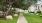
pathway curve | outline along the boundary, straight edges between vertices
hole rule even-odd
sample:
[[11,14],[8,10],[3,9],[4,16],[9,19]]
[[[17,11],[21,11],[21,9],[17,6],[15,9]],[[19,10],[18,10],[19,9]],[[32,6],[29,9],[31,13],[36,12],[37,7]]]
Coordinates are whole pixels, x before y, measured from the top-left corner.
[[17,23],[28,23],[24,16],[21,14],[18,19]]

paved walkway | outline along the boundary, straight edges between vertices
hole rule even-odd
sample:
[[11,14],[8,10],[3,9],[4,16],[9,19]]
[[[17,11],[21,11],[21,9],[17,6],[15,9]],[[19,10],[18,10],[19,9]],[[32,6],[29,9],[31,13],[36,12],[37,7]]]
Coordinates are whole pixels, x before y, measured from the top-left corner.
[[28,23],[24,16],[22,15],[20,15],[18,19],[17,23]]

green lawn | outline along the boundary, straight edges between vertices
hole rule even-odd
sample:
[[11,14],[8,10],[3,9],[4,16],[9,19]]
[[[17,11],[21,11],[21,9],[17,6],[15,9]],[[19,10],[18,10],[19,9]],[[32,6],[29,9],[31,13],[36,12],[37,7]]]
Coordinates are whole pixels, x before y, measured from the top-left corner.
[[24,15],[25,17],[29,23],[42,23],[42,17],[40,17],[40,16],[35,14],[31,14],[25,13]]
[[17,23],[18,17],[17,16],[13,17],[15,19],[11,20],[8,20],[0,19],[0,23]]

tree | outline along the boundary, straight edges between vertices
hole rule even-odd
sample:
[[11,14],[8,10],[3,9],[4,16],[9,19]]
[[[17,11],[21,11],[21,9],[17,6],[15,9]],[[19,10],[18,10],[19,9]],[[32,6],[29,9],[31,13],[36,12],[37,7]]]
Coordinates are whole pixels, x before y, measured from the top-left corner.
[[[27,4],[23,4],[25,3],[25,0],[0,0],[1,3],[0,4],[1,5],[4,12],[6,12],[6,15],[8,15],[8,13],[11,9],[13,7],[14,9],[14,7],[23,9],[24,10],[28,8],[31,4],[36,2],[38,0],[27,0]],[[7,7],[7,5],[8,5],[8,6]],[[7,8],[8,8],[8,9],[7,10]]]
[[24,9],[25,10],[26,9],[31,5],[36,3],[38,1],[36,0],[16,0],[13,4],[12,6],[18,8]]

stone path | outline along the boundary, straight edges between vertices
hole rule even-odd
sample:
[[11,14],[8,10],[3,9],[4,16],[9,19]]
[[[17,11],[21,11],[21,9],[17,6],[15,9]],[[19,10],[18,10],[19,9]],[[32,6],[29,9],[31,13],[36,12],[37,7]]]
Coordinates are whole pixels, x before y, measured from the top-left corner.
[[28,23],[24,16],[22,15],[20,15],[18,19],[17,23]]

